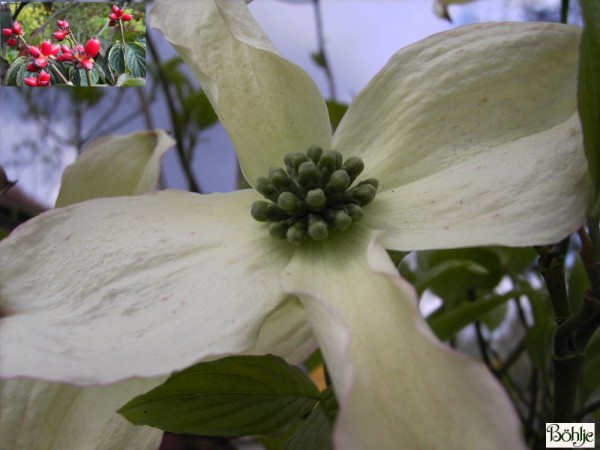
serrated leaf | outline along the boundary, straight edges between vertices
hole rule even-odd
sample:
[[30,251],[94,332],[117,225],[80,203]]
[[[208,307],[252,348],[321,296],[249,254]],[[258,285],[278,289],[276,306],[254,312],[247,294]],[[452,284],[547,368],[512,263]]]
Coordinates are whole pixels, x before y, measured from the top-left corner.
[[18,75],[21,68],[25,66],[28,58],[25,56],[21,56],[16,58],[10,66],[6,74],[6,79],[5,86],[18,86]]
[[125,47],[125,57],[126,63],[131,75],[134,77],[139,77],[144,78],[146,75],[146,51],[145,47],[137,43],[131,43]]
[[578,107],[583,129],[583,136],[585,152],[587,157],[590,173],[598,193],[600,180],[600,81],[599,77],[600,71],[600,3],[596,0],[581,0],[580,6],[585,25],[581,40],[580,51],[578,89]]
[[188,433],[217,436],[233,436],[274,433],[291,421],[303,417],[313,409],[320,395],[317,388],[301,370],[286,363],[281,357],[268,356],[235,356],[198,364],[173,375],[162,385],[130,401],[117,412],[133,423],[148,425],[175,433]]
[[117,74],[125,73],[125,62],[123,49],[122,44],[118,43],[114,43],[110,48],[108,55],[108,64],[111,71]]

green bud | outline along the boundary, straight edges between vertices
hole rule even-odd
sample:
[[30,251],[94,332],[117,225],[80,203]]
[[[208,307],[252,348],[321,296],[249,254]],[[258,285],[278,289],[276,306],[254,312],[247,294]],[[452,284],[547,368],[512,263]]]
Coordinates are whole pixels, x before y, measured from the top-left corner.
[[348,214],[341,210],[333,211],[332,218],[331,222],[334,228],[340,231],[344,231],[350,226],[352,222],[352,218]]
[[291,166],[295,171],[297,171],[299,167],[303,162],[307,162],[308,161],[308,157],[305,153],[295,152],[297,153],[292,153],[288,154],[284,157],[284,161],[287,166]]
[[318,188],[319,189],[314,189],[307,192],[305,200],[309,210],[313,212],[317,212],[321,210],[325,205],[327,201],[327,197],[322,189]]
[[289,227],[286,233],[287,240],[293,244],[299,244],[305,239],[306,235],[306,229],[304,223],[296,222]]
[[354,204],[351,204],[353,203],[345,205],[345,207],[346,211],[351,218],[353,222],[356,222],[362,219],[364,212],[361,206]]
[[347,158],[342,167],[348,174],[352,183],[364,169],[364,163],[360,158],[351,156],[352,157]]
[[323,152],[322,148],[316,145],[312,145],[307,151],[307,156],[317,165]]
[[311,189],[317,187],[321,176],[319,171],[317,167],[314,162],[308,161],[301,164],[298,169],[298,181],[301,186],[307,189]]
[[329,235],[328,226],[326,222],[322,219],[317,216],[310,215],[308,225],[308,234],[312,239],[317,240],[321,240],[327,238]]
[[318,167],[321,171],[321,172],[325,171],[330,174],[336,170],[336,163],[337,159],[336,152],[329,150],[325,150],[322,154],[320,159],[318,163]]
[[287,173],[281,168],[269,168],[269,180],[275,188],[281,190],[285,187],[290,187],[291,181]]
[[342,154],[340,152],[334,151],[333,151],[336,157],[336,170],[338,170],[342,168],[343,158]]
[[369,178],[369,179],[359,182],[357,186],[368,185],[370,185],[374,187],[376,191],[378,189],[379,183],[377,179],[373,178]]
[[251,214],[254,219],[260,222],[271,222],[285,219],[289,216],[283,210],[273,203],[262,201],[254,201],[251,207]]
[[299,209],[301,201],[299,200],[297,196],[290,192],[284,192],[279,195],[277,201],[277,205],[284,211],[290,214],[296,213]]
[[259,177],[254,188],[266,198],[272,200],[276,199],[279,192],[271,182],[265,177]]
[[269,232],[271,236],[277,238],[281,239],[285,239],[287,234],[288,226],[285,221],[280,221],[278,222],[274,222],[269,225]]
[[343,231],[362,218],[364,214],[363,206],[373,201],[378,188],[378,181],[372,178],[351,187],[364,168],[361,158],[351,157],[344,161],[341,153],[333,150],[325,150],[314,144],[305,153],[289,153],[284,157],[285,169],[270,167],[268,177],[260,177],[257,181],[255,189],[272,202],[257,201],[252,204],[251,213],[256,220],[263,222],[270,222],[268,229],[273,237],[287,239],[290,243],[299,244],[307,239],[318,240],[327,238],[332,230]]
[[337,170],[332,173],[327,186],[327,191],[338,193],[346,191],[349,187],[351,183],[350,177],[346,171],[342,170]]
[[347,203],[354,203],[360,206],[364,206],[371,202],[374,198],[376,194],[376,189],[373,185],[369,184],[363,184],[355,187],[349,190],[344,193],[344,201]]

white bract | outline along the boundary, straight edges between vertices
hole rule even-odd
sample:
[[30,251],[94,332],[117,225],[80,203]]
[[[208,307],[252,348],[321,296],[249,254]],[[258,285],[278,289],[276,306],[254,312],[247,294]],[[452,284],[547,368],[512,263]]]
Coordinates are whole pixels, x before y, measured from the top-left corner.
[[[313,331],[325,356],[341,406],[333,437],[337,449],[458,448],[522,448],[518,420],[504,391],[483,366],[437,342],[417,310],[415,290],[401,279],[384,249],[409,250],[497,244],[518,246],[550,244],[574,232],[583,222],[591,191],[576,108],[578,28],[552,24],[488,24],[465,27],[431,37],[399,51],[357,97],[332,137],[325,102],[306,73],[280,55],[252,17],[243,0],[155,0],[150,22],[165,34],[196,75],[234,143],[244,175],[251,184],[281,163],[284,155],[318,145],[365,161],[363,177],[379,179],[379,194],[364,210],[363,220],[321,241],[306,241],[297,246],[270,237],[264,224],[251,219],[250,204],[262,198],[254,189],[207,195],[175,191],[86,201],[50,211],[19,228],[0,244],[0,293],[3,316],[0,332],[0,376],[46,380],[36,392],[45,392],[57,383],[102,387],[102,396],[132,379],[132,393],[194,363],[233,354],[274,352],[296,363],[314,348]],[[121,442],[116,432],[84,448],[121,448],[129,437],[123,424]],[[10,427],[11,415],[2,414],[2,434],[15,443],[31,430]],[[33,423],[48,411],[28,407]],[[8,395],[29,387],[6,382]],[[110,420],[90,411],[88,423]]]

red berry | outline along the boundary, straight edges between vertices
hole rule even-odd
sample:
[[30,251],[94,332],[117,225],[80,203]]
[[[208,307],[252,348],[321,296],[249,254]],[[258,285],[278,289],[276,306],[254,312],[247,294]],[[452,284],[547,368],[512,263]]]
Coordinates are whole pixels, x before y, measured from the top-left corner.
[[92,59],[86,59],[81,61],[82,68],[86,70],[92,70],[94,66],[94,60]]
[[34,64],[36,63],[32,62],[27,66],[27,71],[32,72],[36,72],[40,69]]
[[95,57],[99,52],[100,50],[101,45],[99,40],[95,38],[91,38],[87,43],[84,50],[87,56],[91,58]]
[[44,86],[46,86],[50,84],[51,77],[50,73],[46,72],[47,71],[42,70],[39,75],[38,78],[39,85]]
[[108,16],[111,21],[116,21],[118,18],[116,14],[114,13],[112,13]]
[[12,26],[12,30],[13,34],[18,35],[22,34],[22,29],[21,25],[17,22],[14,22]]
[[124,15],[120,18],[124,21],[128,21],[132,20],[132,17],[134,17],[130,14],[122,14]]
[[60,49],[59,45],[53,44],[50,40],[46,40],[41,44],[40,49],[41,53],[46,57],[50,56],[59,54]]
[[53,33],[53,37],[58,41],[61,41],[65,39],[66,35],[67,34],[63,31],[57,31]]
[[30,46],[28,49],[30,55],[35,58],[36,58],[42,55],[40,51],[37,47],[33,46]]
[[13,35],[13,32],[11,28],[6,28],[2,29],[2,32],[5,36],[10,37]]
[[38,68],[44,68],[46,67],[48,63],[48,59],[47,58],[42,56],[43,57],[35,58],[33,62]]
[[7,44],[9,46],[15,46],[17,43],[17,38],[12,37],[8,39]]
[[38,86],[38,81],[37,77],[29,77],[24,80],[27,85],[30,86]]
[[109,27],[113,27],[116,26],[117,22],[116,20],[111,20],[109,23]]
[[113,4],[112,9],[113,13],[117,13],[118,12],[120,8],[116,5]]

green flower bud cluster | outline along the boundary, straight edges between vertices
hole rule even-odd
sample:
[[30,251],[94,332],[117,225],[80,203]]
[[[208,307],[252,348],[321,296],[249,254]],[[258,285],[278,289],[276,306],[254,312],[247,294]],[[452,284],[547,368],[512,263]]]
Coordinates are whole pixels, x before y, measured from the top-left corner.
[[323,151],[319,146],[312,146],[304,153],[291,153],[284,156],[285,170],[281,168],[270,168],[268,177],[259,177],[254,188],[270,201],[256,201],[252,204],[251,213],[254,219],[261,222],[269,222],[269,232],[273,237],[285,239],[294,244],[299,244],[306,239],[320,240],[328,237],[332,230],[345,231],[351,224],[363,218],[363,207],[374,199],[378,186],[377,179],[367,179],[352,187],[353,183],[364,168],[362,160],[357,157],[349,157],[344,162],[341,153],[333,150]]

